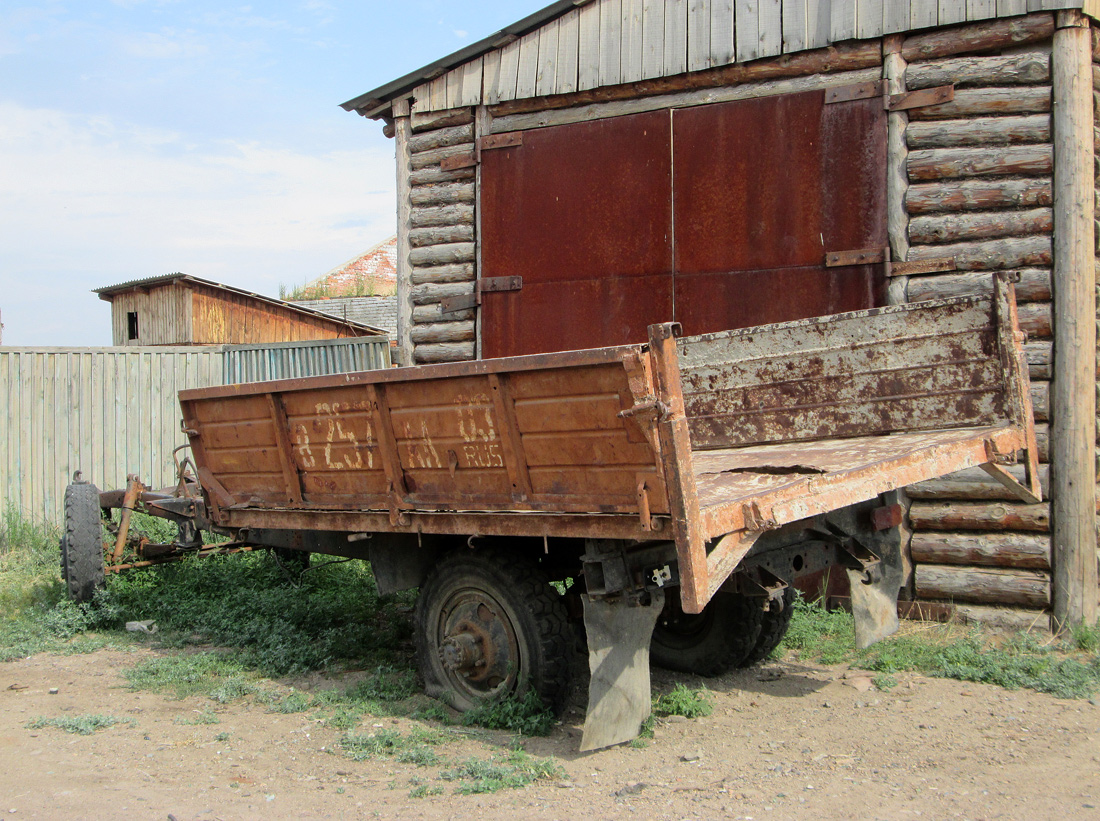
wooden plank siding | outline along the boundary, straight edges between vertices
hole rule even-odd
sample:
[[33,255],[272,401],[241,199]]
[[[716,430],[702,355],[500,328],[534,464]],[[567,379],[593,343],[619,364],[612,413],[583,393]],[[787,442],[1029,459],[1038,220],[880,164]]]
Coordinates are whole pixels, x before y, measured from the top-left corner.
[[300,313],[271,304],[259,303],[245,296],[196,286],[191,293],[191,344],[240,344],[344,338],[352,335],[347,326],[340,322]]
[[413,111],[419,113],[553,95],[674,75],[784,54],[798,53],[853,39],[872,39],[889,34],[1060,9],[1081,9],[1090,14],[1100,13],[1098,0],[594,0],[546,23],[514,41],[471,60],[422,85],[413,92]]

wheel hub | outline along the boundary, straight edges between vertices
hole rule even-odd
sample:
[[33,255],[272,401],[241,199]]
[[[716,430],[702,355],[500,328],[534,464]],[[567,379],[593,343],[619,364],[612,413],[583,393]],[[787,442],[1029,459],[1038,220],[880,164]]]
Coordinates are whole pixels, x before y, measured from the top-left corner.
[[464,621],[457,625],[457,632],[445,637],[440,647],[440,658],[445,668],[453,672],[468,676],[472,674],[478,669],[486,666],[485,649],[487,636],[474,625]]
[[443,621],[438,652],[443,668],[456,680],[460,680],[473,692],[486,695],[514,677],[518,662],[518,650],[514,630],[509,620],[499,615],[500,606],[488,595],[466,591],[453,599]]

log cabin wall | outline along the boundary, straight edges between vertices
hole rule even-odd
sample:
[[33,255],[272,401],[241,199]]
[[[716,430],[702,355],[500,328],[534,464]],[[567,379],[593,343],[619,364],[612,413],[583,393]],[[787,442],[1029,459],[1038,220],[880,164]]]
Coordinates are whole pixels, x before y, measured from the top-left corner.
[[[477,165],[461,159],[476,156],[475,143],[480,136],[674,107],[694,105],[866,81],[868,70],[885,79],[890,94],[954,84],[952,103],[890,114],[891,247],[896,261],[954,260],[955,271],[895,278],[890,286],[890,302],[917,301],[989,291],[993,270],[1017,271],[1020,323],[1030,336],[1026,344],[1044,487],[1049,488],[1049,400],[1052,371],[1053,172],[1051,62],[1054,15],[1038,14],[1004,23],[980,23],[848,44],[777,61],[761,60],[727,69],[724,82],[707,82],[707,72],[693,72],[681,86],[676,78],[643,85],[631,96],[622,85],[605,95],[577,93],[503,103],[417,111],[415,105],[397,119],[402,252],[399,264],[405,325],[399,333],[407,364],[466,360],[479,356],[476,308],[444,313],[442,299],[474,295],[477,275]],[[1050,504],[1024,505],[977,469],[909,488],[912,568],[905,593],[915,601],[950,605],[965,618],[1023,626],[1048,624],[1052,599]],[[1093,78],[1100,96],[1099,65]]]
[[[901,50],[906,91],[955,84],[955,99],[951,103],[910,111],[904,129],[904,162],[908,183],[904,196],[907,260],[954,259],[956,271],[907,278],[904,291],[909,302],[988,291],[992,270],[1016,271],[1020,322],[1028,334],[1027,351],[1045,494],[1049,487],[1049,400],[1052,371],[1052,201],[1051,47],[1049,38],[973,53],[965,28],[907,38]],[[919,601],[949,603],[964,617],[1023,626],[1048,624],[1051,593],[1050,504],[1022,505],[979,469],[909,487],[911,528],[912,594]],[[920,48],[938,36],[940,48]]]
[[459,109],[426,116],[413,116],[403,125],[408,133],[402,141],[407,152],[407,188],[402,210],[408,215],[399,233],[399,251],[406,251],[399,263],[399,278],[406,286],[399,295],[404,315],[398,332],[407,364],[450,362],[476,358],[475,309],[442,313],[442,298],[473,295],[476,276],[475,215],[475,182],[477,171],[473,164],[447,171],[442,167],[446,160],[474,156],[475,120],[471,109]]

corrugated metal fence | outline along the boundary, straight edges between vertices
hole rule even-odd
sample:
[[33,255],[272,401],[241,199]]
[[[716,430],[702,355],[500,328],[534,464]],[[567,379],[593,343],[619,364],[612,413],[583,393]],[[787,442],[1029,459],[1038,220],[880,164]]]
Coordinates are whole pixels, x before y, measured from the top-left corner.
[[334,373],[345,373],[390,367],[390,354],[388,341],[369,337],[338,340],[326,340],[258,345],[234,345],[225,347],[224,384],[273,380]]
[[177,391],[187,388],[389,367],[389,342],[382,340],[352,339],[256,346],[71,348],[0,348],[0,510],[13,509],[32,519],[58,524],[62,518],[64,489],[76,469],[102,489],[124,488],[127,474],[136,472],[150,486],[167,486],[174,481],[173,449],[187,442],[181,431]]

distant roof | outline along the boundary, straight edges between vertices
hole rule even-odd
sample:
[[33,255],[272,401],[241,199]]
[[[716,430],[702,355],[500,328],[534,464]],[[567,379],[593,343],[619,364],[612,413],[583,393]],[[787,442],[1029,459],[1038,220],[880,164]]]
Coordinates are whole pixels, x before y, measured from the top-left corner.
[[392,336],[396,335],[397,321],[397,298],[393,296],[366,296],[362,297],[341,297],[325,299],[294,301],[296,305],[320,311],[347,320],[366,324],[385,329]]
[[139,290],[146,290],[179,282],[195,284],[228,292],[238,296],[242,296],[301,314],[332,321],[340,321],[352,328],[363,332],[362,335],[383,335],[387,333],[384,329],[348,320],[342,320],[328,313],[307,308],[274,298],[182,273],[164,275],[129,281],[116,285],[93,289],[100,299],[110,302],[113,297],[128,291]]
[[[702,0],[690,3],[668,0],[559,0],[490,36],[342,104],[343,109],[376,118],[388,115],[393,100],[414,97],[414,111],[432,111],[562,94],[653,79],[826,47],[846,40],[873,39],[890,34],[1024,14],[1032,10],[1076,9],[1100,18],[1099,0],[1007,0],[973,3],[926,0],[889,0],[885,3],[850,0],[818,0],[812,6],[804,0],[732,3],[727,0]],[[664,26],[645,26],[650,17],[664,20]]]
[[391,283],[396,283],[397,236],[393,235],[307,283],[307,287],[320,285],[329,280],[336,280],[335,284],[342,284],[338,281],[343,278],[363,276]]

